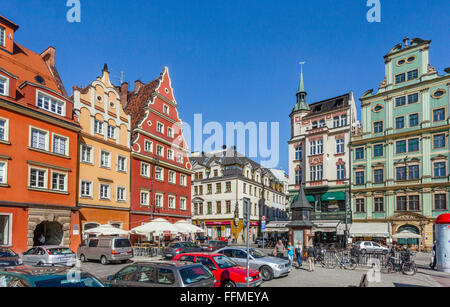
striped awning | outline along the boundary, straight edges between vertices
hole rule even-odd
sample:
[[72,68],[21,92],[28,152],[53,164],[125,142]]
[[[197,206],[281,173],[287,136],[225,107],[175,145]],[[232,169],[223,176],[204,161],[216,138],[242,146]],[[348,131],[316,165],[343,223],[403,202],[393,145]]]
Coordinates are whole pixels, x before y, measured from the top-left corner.
[[353,237],[373,237],[386,238],[390,237],[390,230],[389,223],[355,223],[351,225],[350,230],[350,236]]

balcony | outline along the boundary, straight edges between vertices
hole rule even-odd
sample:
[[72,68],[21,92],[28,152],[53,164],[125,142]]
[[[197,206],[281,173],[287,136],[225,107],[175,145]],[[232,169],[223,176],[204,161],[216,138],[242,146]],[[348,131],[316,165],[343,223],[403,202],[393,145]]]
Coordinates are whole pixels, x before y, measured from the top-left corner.
[[[312,221],[317,220],[339,220],[344,223],[345,221],[345,211],[340,211],[338,212],[311,212],[311,219]],[[352,223],[352,216],[351,212],[348,212],[348,223]]]

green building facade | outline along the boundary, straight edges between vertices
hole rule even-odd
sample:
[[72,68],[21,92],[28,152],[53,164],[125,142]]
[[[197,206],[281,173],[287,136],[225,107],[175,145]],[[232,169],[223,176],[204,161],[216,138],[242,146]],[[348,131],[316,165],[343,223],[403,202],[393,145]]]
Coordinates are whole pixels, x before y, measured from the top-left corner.
[[[361,98],[361,128],[351,141],[352,197],[353,223],[386,223],[390,236],[403,231],[409,231],[420,235],[422,239],[399,239],[398,243],[418,245],[425,249],[431,249],[434,239],[434,221],[440,214],[449,212],[450,183],[449,166],[450,143],[449,138],[450,120],[449,116],[450,104],[449,86],[450,80],[450,68],[445,69],[445,73],[441,76],[429,63],[429,52],[430,42],[419,39],[410,40],[405,38],[404,42],[397,45],[385,56],[385,77],[376,93],[372,90],[367,91]],[[368,235],[353,239],[370,239],[371,225],[367,225]]]

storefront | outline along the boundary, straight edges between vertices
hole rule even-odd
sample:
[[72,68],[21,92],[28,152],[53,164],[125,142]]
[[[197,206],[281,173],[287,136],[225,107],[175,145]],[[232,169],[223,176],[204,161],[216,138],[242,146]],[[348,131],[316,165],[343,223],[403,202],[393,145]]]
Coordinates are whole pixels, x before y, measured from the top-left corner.
[[323,194],[321,198],[321,212],[340,212],[345,211],[345,203],[346,197],[345,192],[328,192],[324,194]]
[[204,223],[204,224],[206,228],[206,235],[214,239],[223,238],[230,238],[231,236],[231,221],[209,221]]
[[350,237],[352,238],[352,242],[363,241],[373,241],[378,242],[382,244],[386,244],[390,243],[391,234],[390,225],[389,223],[353,223],[350,228]]
[[339,221],[325,220],[320,221],[316,220],[314,223],[313,231],[314,235],[314,244],[323,244],[325,245],[334,244],[341,247],[345,245],[345,225]]

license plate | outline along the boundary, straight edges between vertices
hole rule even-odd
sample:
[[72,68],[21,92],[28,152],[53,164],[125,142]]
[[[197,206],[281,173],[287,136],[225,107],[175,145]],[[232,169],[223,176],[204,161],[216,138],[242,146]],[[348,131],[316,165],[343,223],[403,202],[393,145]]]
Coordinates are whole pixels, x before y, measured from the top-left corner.
[[172,254],[166,254],[166,256],[172,256]]

